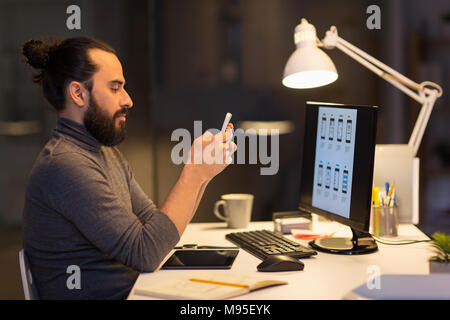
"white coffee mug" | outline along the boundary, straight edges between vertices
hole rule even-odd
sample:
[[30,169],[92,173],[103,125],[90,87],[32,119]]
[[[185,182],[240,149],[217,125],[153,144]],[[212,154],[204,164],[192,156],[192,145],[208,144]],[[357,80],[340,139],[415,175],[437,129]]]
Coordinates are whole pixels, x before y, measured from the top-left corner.
[[[221,196],[221,200],[217,201],[214,206],[214,213],[218,218],[227,222],[229,228],[246,228],[249,224],[251,217],[254,196],[251,194],[236,193],[234,194],[225,194]],[[224,216],[219,212],[219,208],[222,204],[224,211]]]

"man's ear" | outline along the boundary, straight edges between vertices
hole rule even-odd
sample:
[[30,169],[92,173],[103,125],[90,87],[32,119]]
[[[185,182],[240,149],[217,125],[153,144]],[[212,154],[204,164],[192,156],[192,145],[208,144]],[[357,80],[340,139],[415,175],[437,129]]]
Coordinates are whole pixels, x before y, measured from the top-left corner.
[[88,105],[89,100],[88,102],[89,96],[88,91],[82,83],[75,81],[73,81],[69,83],[68,88],[68,93],[69,97],[74,103],[76,105],[81,108],[87,105]]

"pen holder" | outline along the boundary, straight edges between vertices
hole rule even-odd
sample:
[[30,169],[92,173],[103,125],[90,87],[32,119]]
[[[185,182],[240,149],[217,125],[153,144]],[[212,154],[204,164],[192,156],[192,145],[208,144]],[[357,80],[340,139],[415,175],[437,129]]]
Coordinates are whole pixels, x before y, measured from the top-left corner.
[[398,206],[372,206],[371,219],[371,224],[372,234],[376,236],[390,236],[394,237],[398,235]]

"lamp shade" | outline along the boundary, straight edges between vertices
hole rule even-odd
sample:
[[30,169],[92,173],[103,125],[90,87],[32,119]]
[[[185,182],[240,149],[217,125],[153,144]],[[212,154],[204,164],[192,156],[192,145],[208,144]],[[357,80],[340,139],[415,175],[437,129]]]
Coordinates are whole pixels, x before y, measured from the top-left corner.
[[287,61],[284,71],[282,82],[284,86],[291,88],[304,89],[322,86],[333,82],[339,77],[334,64],[327,54],[317,47],[316,40],[316,34],[315,27],[307,22],[304,18],[296,28],[294,38],[297,48]]

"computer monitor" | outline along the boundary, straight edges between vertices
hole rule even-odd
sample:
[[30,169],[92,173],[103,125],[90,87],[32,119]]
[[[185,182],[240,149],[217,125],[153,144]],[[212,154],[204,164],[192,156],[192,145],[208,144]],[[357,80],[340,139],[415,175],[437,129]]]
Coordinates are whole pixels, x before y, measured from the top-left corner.
[[315,102],[307,102],[306,107],[304,144],[303,148],[302,177],[300,191],[299,210],[306,212],[320,215],[326,218],[349,226],[353,234],[353,238],[330,238],[313,240],[310,244],[316,250],[332,253],[343,254],[361,254],[375,252],[378,248],[376,242],[369,233],[370,215],[377,119],[377,106],[362,106]]

